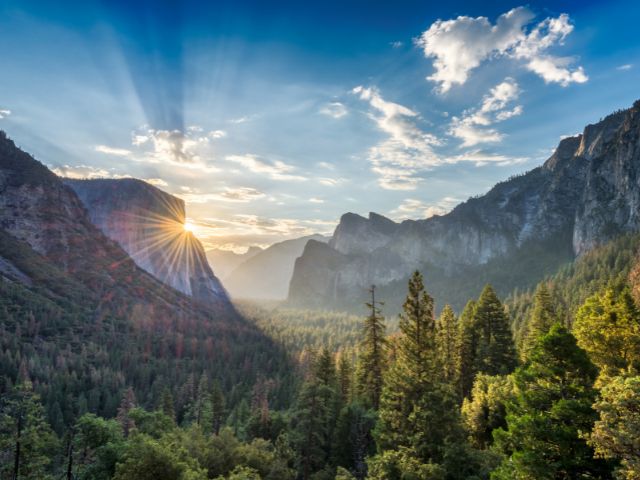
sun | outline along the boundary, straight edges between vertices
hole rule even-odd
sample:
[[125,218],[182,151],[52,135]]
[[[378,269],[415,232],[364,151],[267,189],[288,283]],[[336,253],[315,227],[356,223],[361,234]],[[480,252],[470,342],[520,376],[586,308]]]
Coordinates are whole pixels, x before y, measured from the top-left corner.
[[184,231],[189,232],[193,232],[195,229],[195,225],[192,223],[187,221],[187,222],[184,223],[183,226]]

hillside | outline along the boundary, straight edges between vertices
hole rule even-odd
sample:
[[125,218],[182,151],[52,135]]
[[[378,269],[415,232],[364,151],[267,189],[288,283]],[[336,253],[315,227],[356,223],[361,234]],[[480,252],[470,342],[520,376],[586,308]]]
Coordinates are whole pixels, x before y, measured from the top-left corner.
[[[134,388],[140,404],[153,406],[163,388],[170,388],[182,406],[190,400],[180,391],[202,374],[219,381],[226,393],[236,400],[248,393],[258,375],[267,376],[289,369],[286,355],[254,326],[230,309],[202,305],[180,292],[163,284],[139,267],[122,248],[94,226],[77,195],[43,165],[15,146],[4,133],[0,133],[0,322],[0,359],[3,375],[0,385],[0,394],[7,392],[20,376],[28,373],[42,398],[51,421],[57,429],[87,411],[109,416],[114,415],[122,393],[129,385]],[[274,394],[286,400],[286,379]]]

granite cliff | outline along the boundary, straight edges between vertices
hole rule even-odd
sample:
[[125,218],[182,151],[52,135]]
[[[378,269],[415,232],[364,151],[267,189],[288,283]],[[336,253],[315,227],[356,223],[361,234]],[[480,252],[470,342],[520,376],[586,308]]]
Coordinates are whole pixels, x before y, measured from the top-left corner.
[[228,305],[229,301],[224,289],[208,264],[202,245],[194,235],[184,229],[185,217],[185,207],[183,201],[141,180],[127,178],[123,179],[100,179],[86,180],[64,179],[64,183],[73,189],[87,211],[90,219],[102,232],[121,246],[139,266],[164,283],[208,305]]
[[[518,287],[528,287],[573,258],[622,234],[640,231],[640,102],[636,102],[632,108],[614,113],[595,124],[587,126],[581,135],[563,139],[551,157],[540,167],[495,185],[486,195],[470,199],[459,205],[448,214],[421,220],[408,220],[398,223],[372,212],[368,219],[352,213],[343,215],[328,245],[309,242],[303,254],[296,262],[289,290],[290,304],[318,307],[350,308],[362,303],[367,285],[376,284],[385,291],[394,309],[399,306],[405,281],[413,270],[422,269],[440,301],[453,303],[458,308],[487,282],[495,282],[503,295]],[[523,270],[527,266],[532,271],[517,276],[505,270]]]

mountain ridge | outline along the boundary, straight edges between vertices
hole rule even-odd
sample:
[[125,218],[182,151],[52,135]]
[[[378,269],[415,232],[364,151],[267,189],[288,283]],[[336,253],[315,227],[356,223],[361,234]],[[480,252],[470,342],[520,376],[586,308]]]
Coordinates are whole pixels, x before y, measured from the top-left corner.
[[[377,214],[370,215],[369,219],[350,213],[343,215],[328,245],[332,251],[312,245],[296,263],[288,298],[289,303],[304,307],[306,298],[321,292],[319,303],[348,305],[346,298],[350,296],[364,302],[363,293],[369,284],[383,286],[405,281],[412,270],[423,269],[454,278],[472,269],[484,282],[492,279],[481,272],[484,265],[499,263],[500,258],[520,255],[523,247],[555,241],[555,250],[568,253],[549,260],[548,270],[556,269],[561,264],[618,235],[640,230],[640,189],[637,172],[640,153],[640,100],[630,108],[613,113],[595,124],[588,125],[580,135],[563,139],[549,159],[540,166],[495,185],[486,194],[466,200],[445,215],[396,223]],[[460,306],[462,300],[449,293],[443,300]],[[336,253],[343,256],[335,268],[326,266],[335,263]],[[443,293],[455,287],[451,284]]]

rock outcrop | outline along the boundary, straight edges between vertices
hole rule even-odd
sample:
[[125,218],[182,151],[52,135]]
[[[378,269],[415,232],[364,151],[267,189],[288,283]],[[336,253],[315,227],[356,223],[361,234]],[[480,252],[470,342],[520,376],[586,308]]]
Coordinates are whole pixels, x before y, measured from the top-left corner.
[[228,305],[229,301],[224,289],[210,268],[202,245],[192,233],[184,229],[185,217],[185,207],[183,201],[141,180],[127,178],[123,179],[96,179],[88,180],[64,179],[64,183],[73,189],[88,212],[91,222],[110,238],[118,243],[140,267],[164,283],[208,305]]
[[[563,139],[554,153],[542,166],[498,184],[485,195],[469,199],[445,215],[397,223],[372,212],[368,219],[352,213],[344,214],[328,245],[308,244],[302,256],[296,263],[289,293],[289,302],[298,305],[316,306],[349,305],[348,295],[360,302],[368,284],[381,285],[403,284],[414,269],[436,272],[452,284],[440,286],[445,297],[439,300],[461,304],[459,299],[449,300],[455,296],[455,278],[466,277],[472,268],[480,289],[484,282],[495,280],[489,273],[499,259],[518,258],[526,261],[527,250],[552,249],[578,255],[621,234],[640,231],[640,102],[636,102],[632,108],[612,114],[596,124],[587,126],[581,135]],[[564,255],[558,255],[540,273],[559,266],[551,264],[571,260]],[[510,288],[529,286],[540,279],[531,275]]]

